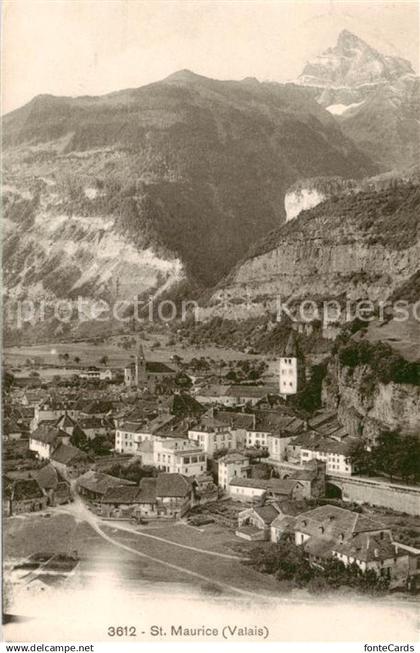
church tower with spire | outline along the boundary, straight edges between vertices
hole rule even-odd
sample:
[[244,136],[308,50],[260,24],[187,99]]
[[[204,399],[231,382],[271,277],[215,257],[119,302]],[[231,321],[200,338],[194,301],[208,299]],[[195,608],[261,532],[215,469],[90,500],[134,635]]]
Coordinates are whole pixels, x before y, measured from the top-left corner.
[[298,346],[296,334],[294,330],[292,330],[279,362],[279,393],[285,397],[296,394],[302,388],[305,378],[305,371],[303,357]]

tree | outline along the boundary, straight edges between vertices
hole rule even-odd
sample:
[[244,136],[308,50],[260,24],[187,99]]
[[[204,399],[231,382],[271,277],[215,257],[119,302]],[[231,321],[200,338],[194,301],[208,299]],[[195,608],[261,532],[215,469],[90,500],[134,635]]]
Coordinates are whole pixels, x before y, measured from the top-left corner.
[[96,434],[93,439],[90,440],[88,444],[91,451],[96,455],[106,455],[110,454],[110,451],[112,447],[106,437],[107,436]]
[[3,368],[3,382],[2,386],[4,390],[8,391],[13,386],[15,379],[14,375]]
[[402,438],[401,445],[403,449],[400,456],[400,465],[401,463],[400,473],[404,481],[408,482],[410,479],[415,482],[419,481],[420,475],[419,461],[420,459],[420,440],[418,435],[409,435]]
[[108,360],[109,360],[107,355],[103,355],[100,359],[99,363],[105,366],[108,364]]
[[403,455],[403,449],[401,437],[398,431],[391,431],[387,432],[382,432],[378,438],[377,444],[373,451],[375,465],[376,469],[390,476],[391,482],[395,475],[398,475],[401,471]]
[[353,468],[356,473],[366,473],[369,475],[374,472],[374,461],[373,456],[371,452],[366,450],[365,444],[362,439],[359,439],[351,445],[349,453],[349,457],[351,464]]
[[74,446],[85,452],[89,450],[90,446],[89,445],[89,440],[84,432],[80,427],[76,425],[70,438],[70,443]]
[[80,358],[79,356],[75,356],[74,358],[74,362],[77,364],[79,364],[81,359]]

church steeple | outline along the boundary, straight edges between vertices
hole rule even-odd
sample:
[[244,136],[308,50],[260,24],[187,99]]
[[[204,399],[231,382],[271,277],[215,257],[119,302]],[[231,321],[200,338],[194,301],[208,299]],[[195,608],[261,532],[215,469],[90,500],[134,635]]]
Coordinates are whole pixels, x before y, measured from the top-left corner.
[[137,387],[141,386],[145,384],[147,380],[146,364],[146,360],[143,348],[141,341],[139,341],[137,347],[136,357],[135,362],[135,383]]

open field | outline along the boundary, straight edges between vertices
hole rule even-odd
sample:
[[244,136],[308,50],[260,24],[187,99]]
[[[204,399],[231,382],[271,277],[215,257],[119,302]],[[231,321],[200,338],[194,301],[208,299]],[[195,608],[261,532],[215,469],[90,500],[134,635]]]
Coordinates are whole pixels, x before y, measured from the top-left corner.
[[[123,367],[135,353],[135,347],[126,351],[119,345],[121,337],[113,337],[101,342],[94,343],[90,341],[70,342],[53,342],[44,344],[17,346],[5,348],[3,352],[6,363],[10,365],[24,365],[27,358],[36,358],[40,363],[52,366],[56,365],[62,368],[62,362],[58,359],[59,354],[69,353],[69,368],[77,355],[80,359],[80,365],[99,365],[99,359],[106,354],[109,360],[108,365],[112,367]],[[187,361],[194,357],[209,357],[215,360],[241,360],[248,359],[253,360],[265,357],[247,354],[230,349],[218,347],[195,347],[191,346],[185,347],[176,344],[167,346],[167,337],[159,335],[141,341],[147,358],[159,361],[169,362],[171,356],[177,354]],[[153,343],[159,341],[162,345],[158,348],[152,348]]]
[[[131,361],[136,351],[136,346],[126,350],[121,347],[123,340],[121,336],[113,336],[101,342],[96,342],[87,340],[75,342],[53,342],[46,344],[27,345],[4,348],[3,353],[4,364],[9,368],[15,371],[16,375],[27,376],[34,368],[26,364],[29,358],[35,362],[37,371],[43,379],[48,380],[55,376],[68,377],[79,372],[80,368],[90,366],[105,367],[100,361],[104,355],[108,358],[106,367],[117,368],[121,369]],[[168,334],[149,335],[146,339],[140,339],[147,359],[166,363],[172,367],[171,357],[178,354],[186,363],[193,358],[205,357],[215,361],[256,360],[261,359],[266,361],[269,367],[267,375],[275,379],[277,372],[277,361],[263,355],[246,354],[232,349],[215,346],[197,347],[189,345],[172,344]],[[58,356],[68,353],[69,360],[65,363]],[[158,347],[152,346],[157,342],[161,343]],[[80,362],[75,362],[74,358],[79,358]]]
[[[333,641],[346,631],[346,639],[370,641],[367,637],[372,635],[372,624],[378,624],[374,636],[378,639],[397,640],[400,631],[414,638],[417,609],[414,601],[389,598],[378,602],[354,596],[342,596],[337,605],[337,597],[313,596],[302,590],[280,595],[278,582],[234,560],[195,551],[144,537],[139,533],[120,530],[117,524],[99,522],[79,503],[49,511],[52,517],[43,518],[40,513],[6,519],[4,524],[6,613],[20,616],[5,627],[6,641],[85,641],[106,640],[109,625],[135,625],[135,641],[151,641],[150,625],[163,626],[163,638],[186,640],[170,635],[171,624],[198,627],[204,624],[217,627],[219,634],[215,639],[222,640],[221,629],[227,624],[267,626],[270,641],[295,640],[297,631],[301,640]],[[55,552],[70,553],[76,550],[80,560],[75,570],[67,574],[35,574],[30,579],[17,576],[12,567],[34,553],[43,553],[47,562]],[[182,525],[162,524],[162,537],[188,542],[188,546],[204,544],[199,531]],[[205,546],[214,550],[229,544],[232,533],[218,533],[218,528],[211,524]],[[157,529],[145,529],[151,533],[157,534]],[[333,624],[330,619],[332,607],[334,611]]]
[[[80,504],[73,504],[68,506],[50,510],[51,515],[48,519],[42,518],[40,514],[19,516],[7,519],[5,523],[4,543],[6,554],[6,563],[20,562],[31,554],[40,552],[59,553],[70,553],[77,551],[80,558],[78,573],[81,577],[108,557],[107,569],[109,573],[122,574],[119,581],[124,584],[128,576],[132,580],[136,578],[158,583],[162,581],[194,585],[199,591],[214,586],[214,591],[233,593],[254,592],[263,596],[279,590],[274,579],[258,573],[236,560],[229,546],[235,539],[233,535],[213,525],[207,536],[188,526],[174,523],[164,525],[159,529],[144,529],[145,537],[135,529],[125,530],[128,525],[99,521]],[[216,555],[211,555],[206,551],[214,551]],[[148,533],[158,537],[147,537]],[[182,545],[174,545],[171,540]]]

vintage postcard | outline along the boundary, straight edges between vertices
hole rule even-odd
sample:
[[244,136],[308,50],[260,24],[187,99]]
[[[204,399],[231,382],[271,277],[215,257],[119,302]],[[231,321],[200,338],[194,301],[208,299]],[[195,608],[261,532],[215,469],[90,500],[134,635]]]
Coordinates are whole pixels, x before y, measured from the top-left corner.
[[277,643],[281,650],[303,641],[301,650],[347,642],[360,651],[415,651],[420,583],[420,144],[419,3],[414,1],[154,0],[5,0],[2,9],[2,482],[3,650],[66,651],[116,650],[153,643]]

